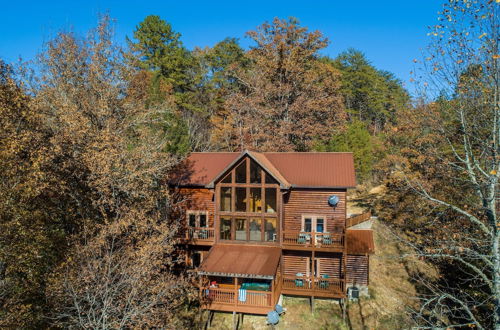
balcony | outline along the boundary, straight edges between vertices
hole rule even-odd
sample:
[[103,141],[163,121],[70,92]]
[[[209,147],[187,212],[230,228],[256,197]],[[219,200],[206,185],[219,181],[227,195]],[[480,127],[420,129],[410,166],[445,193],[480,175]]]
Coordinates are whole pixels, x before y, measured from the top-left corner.
[[248,313],[265,314],[274,309],[275,302],[273,300],[273,293],[264,291],[246,290],[243,294],[240,290],[225,288],[206,288],[202,290],[202,296],[204,303],[205,301],[204,307],[208,309],[224,311],[232,311]]
[[210,286],[205,286],[201,288],[202,306],[206,309],[221,311],[231,311],[255,314],[266,314],[273,309],[279,298],[282,285],[281,278],[279,275],[274,279],[269,281],[268,285],[261,286],[261,290],[253,286],[250,290],[245,284],[238,284],[245,279],[235,279],[234,284],[220,284],[216,287]]
[[345,280],[341,279],[321,278],[316,277],[296,276],[294,277],[288,276],[283,277],[282,293],[285,294],[320,297],[333,298],[341,298],[345,297]]
[[299,250],[315,250],[331,252],[343,252],[344,246],[345,236],[343,232],[339,233],[327,233],[305,232],[301,232],[283,231],[283,241],[282,246],[285,248]]
[[197,245],[212,245],[215,240],[215,229],[207,227],[188,227],[181,233],[179,238],[186,243]]

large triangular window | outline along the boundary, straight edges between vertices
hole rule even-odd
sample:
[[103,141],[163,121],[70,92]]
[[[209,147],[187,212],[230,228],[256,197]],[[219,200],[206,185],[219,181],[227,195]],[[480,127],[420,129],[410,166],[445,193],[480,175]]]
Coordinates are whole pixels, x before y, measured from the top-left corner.
[[223,240],[256,241],[276,241],[279,228],[278,223],[278,209],[280,194],[280,190],[279,183],[260,166],[255,160],[250,157],[245,157],[220,181],[218,190],[219,204],[219,237]]

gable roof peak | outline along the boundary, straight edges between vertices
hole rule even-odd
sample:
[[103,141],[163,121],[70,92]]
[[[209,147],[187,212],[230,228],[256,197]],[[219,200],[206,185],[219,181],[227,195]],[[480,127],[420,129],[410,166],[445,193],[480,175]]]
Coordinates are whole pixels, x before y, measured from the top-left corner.
[[284,177],[266,157],[263,153],[252,151],[246,149],[241,152],[241,154],[237,157],[227,166],[211,181],[205,186],[208,188],[213,188],[218,180],[246,156],[250,157],[253,160],[259,165],[270,175],[277,181],[278,181],[282,189],[289,189],[291,185]]

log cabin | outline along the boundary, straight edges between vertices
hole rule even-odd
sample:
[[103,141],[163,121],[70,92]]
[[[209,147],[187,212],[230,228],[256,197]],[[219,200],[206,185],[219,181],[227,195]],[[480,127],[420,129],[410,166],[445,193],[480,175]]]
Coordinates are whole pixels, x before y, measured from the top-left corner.
[[278,152],[255,152],[246,150],[240,153],[230,152],[210,152],[192,153],[177,170],[175,175],[170,181],[170,187],[181,199],[182,221],[178,244],[186,253],[187,264],[198,272],[202,280],[199,284],[205,310],[255,314],[266,314],[274,308],[281,295],[308,297],[313,301],[314,297],[337,299],[341,301],[347,297],[349,287],[366,288],[369,283],[369,257],[374,251],[372,229],[355,229],[355,224],[367,220],[370,216],[366,214],[348,218],[346,206],[347,189],[355,187],[356,183],[352,153]]

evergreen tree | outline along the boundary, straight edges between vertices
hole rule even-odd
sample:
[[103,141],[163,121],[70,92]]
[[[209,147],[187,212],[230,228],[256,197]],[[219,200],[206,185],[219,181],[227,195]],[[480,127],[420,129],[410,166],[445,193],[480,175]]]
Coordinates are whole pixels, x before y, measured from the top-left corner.
[[175,92],[182,92],[189,89],[191,79],[189,74],[190,70],[193,65],[193,60],[189,51],[185,48],[180,40],[180,33],[173,31],[171,25],[156,15],[149,15],[135,28],[134,37],[137,41],[133,42],[129,40],[132,50],[138,53],[140,60],[139,67],[155,73],[157,78],[165,79],[171,85]]
[[403,107],[407,106],[409,99],[407,92],[403,88],[400,82],[390,73],[378,70],[368,61],[363,53],[354,49],[349,49],[338,56],[333,62],[334,66],[342,72],[342,92],[346,109],[350,113],[350,117],[359,119],[367,124],[372,133],[377,133],[381,131],[387,123],[394,122],[396,110]]
[[374,148],[372,142],[372,138],[364,123],[356,119],[350,122],[345,130],[341,132],[334,133],[328,142],[317,147],[317,151],[340,152],[353,152],[356,171],[356,174],[359,179],[365,179],[369,177],[371,173],[374,159]]
[[165,137],[167,141],[167,151],[183,154],[192,150],[197,151],[205,149],[208,141],[209,117],[206,105],[206,88],[204,84],[204,77],[199,60],[195,55],[184,47],[180,39],[181,35],[173,30],[170,24],[155,15],[149,15],[137,27],[134,33],[135,42],[129,40],[130,47],[136,53],[139,60],[138,67],[149,72],[148,78],[149,82],[148,102],[150,107],[164,107],[163,116],[159,119],[163,124],[161,129],[165,132]]

